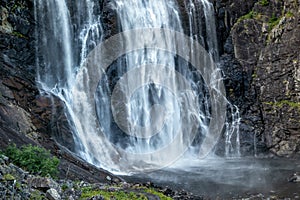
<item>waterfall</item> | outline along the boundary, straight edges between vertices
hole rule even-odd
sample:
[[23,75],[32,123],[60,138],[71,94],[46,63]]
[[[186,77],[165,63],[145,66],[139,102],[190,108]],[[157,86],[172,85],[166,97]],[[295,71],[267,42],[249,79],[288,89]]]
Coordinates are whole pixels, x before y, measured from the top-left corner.
[[[124,107],[128,119],[129,126],[122,129],[128,134],[118,138],[118,141],[112,141],[117,145],[122,146],[127,151],[134,153],[143,153],[155,151],[158,146],[164,146],[173,140],[179,126],[174,126],[179,121],[180,115],[179,106],[175,99],[173,93],[160,85],[154,85],[155,78],[153,77],[148,84],[146,80],[144,84],[134,92],[130,102],[130,107]],[[176,5],[174,1],[162,1],[159,3],[152,1],[144,1],[134,0],[130,1],[116,0],[113,3],[113,7],[117,12],[122,31],[128,31],[133,29],[152,28],[167,28],[183,32],[179,14]],[[175,69],[175,56],[167,52],[160,51],[156,49],[143,49],[138,51],[132,52],[125,57],[123,62],[118,63],[116,67],[118,72],[117,76],[120,77],[125,73],[137,67],[141,67],[147,65],[152,65],[153,71],[160,70],[155,68],[167,67]],[[165,37],[161,41],[156,34],[151,34],[153,46],[157,46],[157,44],[162,42],[167,45],[172,44],[172,38]],[[155,111],[155,109],[161,109],[167,117],[164,127],[160,124],[164,119],[159,119],[159,116],[151,116],[151,112]],[[123,39],[127,46],[133,46],[136,41],[132,34],[128,37]],[[176,81],[174,71],[169,71],[167,75],[173,78],[168,81],[170,81],[171,87],[175,87]],[[141,70],[140,75],[144,81],[147,77],[154,72],[145,73],[146,70]],[[104,131],[110,135],[116,135],[117,130],[108,129]],[[153,135],[151,138],[145,135],[146,131]],[[100,96],[109,97],[109,94],[100,94]],[[148,34],[142,39],[147,41]],[[145,127],[139,131],[137,127]],[[121,86],[127,87],[128,82]],[[168,84],[163,81],[159,84]],[[157,123],[156,127],[152,124]],[[101,105],[106,104],[103,101]],[[100,119],[101,122],[106,119]],[[124,142],[124,138],[128,139]],[[104,112],[100,110],[99,113]]]
[[[190,36],[201,43],[213,57],[216,62],[220,61],[219,60],[218,46],[215,22],[214,12],[214,8],[212,4],[207,0],[190,0],[186,2],[187,12],[189,16],[189,28]],[[233,105],[227,101],[228,107],[228,116],[225,129],[225,156],[228,157],[233,157],[231,156],[240,157],[240,140],[239,135],[240,115],[238,107]],[[202,17],[201,17],[204,13],[204,21]]]
[[[228,157],[235,156],[239,157],[240,155],[240,144],[239,131],[240,119],[241,121],[239,110],[237,107],[238,106],[234,106],[229,103],[228,102],[228,106],[230,111],[229,113],[231,114],[230,119],[231,120],[226,122],[225,139],[225,156]],[[231,143],[234,138],[235,136],[235,144]]]
[[[44,52],[37,57],[37,66],[46,65],[45,69],[38,68],[38,82],[43,85],[41,87],[46,90],[61,89],[67,89],[71,84],[70,82],[73,78],[69,78],[72,74],[73,60],[72,45],[71,36],[72,38],[70,18],[67,6],[65,1],[55,0],[56,1],[46,2],[36,1],[35,4],[36,15],[36,19],[40,21],[38,29],[39,35],[48,37],[38,37],[38,52]],[[54,10],[57,12],[50,12]]]
[[[213,5],[207,0],[190,0],[186,2],[186,4],[187,12],[189,16],[189,28],[190,36],[194,38],[202,44],[213,57],[216,62],[219,61],[218,44],[217,38],[215,17],[214,16],[215,14]],[[203,16],[204,13],[204,21],[202,16]]]
[[[66,0],[57,0],[50,2],[39,0],[35,0],[35,16],[38,24],[36,29],[37,39],[37,81],[41,91],[54,94],[64,101],[76,144],[76,153],[88,162],[116,173],[129,173],[137,171],[153,170],[170,164],[181,158],[184,153],[202,157],[206,155],[216,143],[225,120],[225,96],[220,71],[215,63],[219,60],[213,5],[206,0],[187,1],[186,6],[189,18],[190,38],[184,34],[178,3],[174,0],[153,1],[149,0],[111,0],[108,6],[116,11],[120,33],[103,42],[103,33],[100,3],[92,0],[87,0],[68,4]],[[226,137],[226,144],[231,145],[232,135],[238,133],[236,128],[238,124],[227,123],[230,130],[233,126],[233,131],[229,131]],[[205,17],[201,21],[195,16],[201,14]],[[236,135],[236,149],[239,145],[239,139]],[[201,63],[201,69],[194,65]]]

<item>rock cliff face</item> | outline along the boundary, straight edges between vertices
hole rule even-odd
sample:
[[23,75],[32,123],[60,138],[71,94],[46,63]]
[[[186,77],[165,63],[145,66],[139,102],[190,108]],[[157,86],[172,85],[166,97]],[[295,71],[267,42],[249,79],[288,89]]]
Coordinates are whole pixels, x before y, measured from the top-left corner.
[[54,125],[50,123],[52,118],[60,118],[63,108],[63,104],[54,97],[45,97],[39,94],[35,80],[36,75],[35,72],[36,67],[35,62],[35,28],[33,2],[31,1],[17,0],[19,1],[1,1],[1,12],[2,24],[0,28],[1,51],[0,58],[1,67],[0,78],[0,115],[1,129],[0,133],[3,138],[0,143],[2,147],[6,146],[9,142],[14,142],[18,144],[27,143],[30,139],[31,142],[47,144],[51,136],[48,134]]
[[[223,31],[220,35],[220,45],[224,44],[222,59],[224,69],[226,76],[225,80],[228,97],[234,103],[239,106],[242,116],[242,122],[241,129],[243,150],[249,152],[256,149],[260,151],[266,150],[280,156],[288,156],[295,153],[299,153],[300,115],[299,71],[300,67],[299,63],[300,37],[299,33],[300,23],[300,2],[291,0],[284,1],[268,0],[261,0],[259,1],[220,1],[215,1],[218,16],[219,30]],[[253,145],[255,141],[257,146]]]
[[[10,139],[15,141],[17,143],[28,142],[29,139],[23,137],[23,135],[36,135],[38,138],[37,128],[33,125],[32,116],[35,116],[30,110],[33,100],[37,98],[38,93],[35,84],[35,69],[34,46],[34,33],[33,6],[31,2],[27,1],[17,1],[13,2],[9,1],[1,1],[1,18],[0,37],[1,43],[0,47],[1,51],[0,60],[1,65],[0,80],[0,89],[1,93],[0,98],[0,119],[1,125],[0,129],[1,139],[1,146],[6,146]],[[47,127],[45,123],[43,127]]]
[[[225,76],[226,89],[229,100],[240,108],[242,120],[241,129],[242,154],[254,155],[255,151],[260,152],[271,152],[280,156],[289,156],[300,152],[300,11],[300,2],[296,0],[279,1],[275,0],[212,0],[215,6],[216,12],[221,63]],[[54,97],[40,95],[35,82],[35,59],[34,6],[32,0],[18,0],[14,1],[2,0],[0,4],[0,14],[1,18],[0,31],[0,127],[0,147],[4,148],[10,142],[16,143],[20,145],[26,143],[36,143],[51,149],[53,153],[59,153],[59,147],[54,143],[55,138],[63,142],[68,149],[73,150],[74,144],[64,111],[64,104]],[[104,17],[104,27],[106,31],[106,38],[117,31],[116,16],[104,2],[102,10]],[[184,1],[179,1],[180,4],[184,10]]]

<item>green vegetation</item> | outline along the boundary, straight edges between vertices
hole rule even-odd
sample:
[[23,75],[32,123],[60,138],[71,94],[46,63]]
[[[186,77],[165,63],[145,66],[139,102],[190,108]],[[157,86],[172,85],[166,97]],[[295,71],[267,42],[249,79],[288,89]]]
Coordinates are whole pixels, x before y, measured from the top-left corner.
[[170,200],[173,198],[168,197],[162,193],[158,191],[153,188],[139,187],[137,188],[133,191],[124,191],[120,189],[120,190],[116,188],[115,190],[109,191],[109,189],[101,189],[89,187],[86,187],[82,189],[82,193],[80,199],[86,199],[91,198],[97,196],[101,196],[106,200],[114,199],[119,200],[129,200],[127,199],[134,200],[146,200],[148,199],[146,195],[147,194],[151,194],[157,196],[159,199],[164,200]]
[[261,20],[263,17],[262,13],[258,13],[252,10],[250,12],[242,16],[238,19],[238,22],[240,22],[247,19],[252,19]]
[[97,189],[92,189],[91,187],[87,187],[82,189],[81,199],[85,199],[90,198],[97,196],[101,196],[106,200],[114,199],[121,200],[129,200],[127,199],[136,200],[147,200],[147,198],[144,194],[134,193],[136,192],[131,192],[117,191],[119,190],[113,191],[109,191]]
[[[278,25],[281,19],[284,16],[289,17],[293,17],[293,13],[289,11],[284,15],[282,15],[282,17],[276,17],[277,16],[273,13],[271,17],[270,18],[262,13],[254,12],[256,11],[252,10],[250,12],[240,17],[237,22],[240,22],[247,19],[251,19],[260,20],[263,22],[267,21],[264,19],[268,18],[267,19],[269,18],[268,23],[268,29],[269,33],[276,25]],[[258,3],[259,5],[264,6],[268,6],[269,4],[269,0],[260,0]]]
[[172,200],[172,198],[168,197],[162,193],[159,192],[152,188],[146,188],[143,190],[147,193],[153,194],[159,197],[160,200]]
[[68,186],[65,184],[64,183],[61,187],[62,190],[64,191],[68,189]]
[[291,12],[289,11],[284,15],[288,18],[290,18],[294,16],[295,15]]
[[24,1],[23,3],[21,2],[14,2],[14,3],[11,8],[11,12],[15,12],[16,9],[24,9],[25,8]]
[[268,28],[270,32],[275,26],[279,24],[280,20],[280,18],[278,18],[273,14],[271,18],[270,18],[268,23],[269,27],[270,28]]
[[18,7],[19,6],[15,3],[12,8],[11,11],[12,12],[14,12]]
[[9,174],[6,174],[3,176],[4,180],[8,181],[12,181],[16,179],[15,178],[13,175]]
[[259,14],[253,11],[250,11],[250,12],[243,16],[238,19],[238,22],[243,20],[257,18],[255,17]]
[[259,3],[261,6],[268,6],[269,5],[269,1],[267,0],[260,0]]
[[16,31],[13,31],[12,34],[13,35],[20,38],[28,39],[28,37],[27,37],[21,33]]
[[294,102],[286,100],[280,100],[282,101],[272,102],[265,102],[265,104],[270,105],[281,108],[285,105],[290,106],[288,107],[299,109],[300,111],[300,102]]
[[15,185],[16,189],[21,190],[22,186],[23,185],[19,182],[15,182],[17,183]]
[[42,195],[40,191],[36,190],[32,192],[31,192],[30,196],[30,200],[43,200],[47,198],[43,195],[43,193]]
[[32,173],[44,176],[50,175],[54,178],[56,178],[58,174],[58,168],[59,160],[56,156],[51,156],[50,152],[43,148],[41,148],[37,146],[33,146],[30,144],[31,145],[26,145],[21,147],[21,149],[17,149],[16,145],[12,145],[8,146],[6,150],[2,153],[11,159],[14,164]]

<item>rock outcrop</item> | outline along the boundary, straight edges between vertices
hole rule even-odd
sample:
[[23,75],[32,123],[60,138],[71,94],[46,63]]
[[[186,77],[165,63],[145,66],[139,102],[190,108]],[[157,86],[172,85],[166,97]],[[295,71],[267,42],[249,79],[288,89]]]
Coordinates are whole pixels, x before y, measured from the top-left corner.
[[143,184],[132,184],[124,182],[113,182],[112,177],[108,176],[105,178],[111,182],[103,183],[91,183],[84,181],[73,181],[68,179],[56,180],[49,177],[42,177],[31,174],[11,163],[8,157],[0,154],[0,195],[1,199],[47,199],[51,200],[70,199],[112,199],[195,199],[203,199],[202,197],[196,196],[183,190],[177,191],[166,188],[157,187],[151,183]]
[[[279,156],[288,156],[299,153],[300,121],[299,73],[300,67],[299,63],[300,37],[299,31],[300,27],[300,2],[291,0],[286,1],[266,0],[259,1],[216,1],[216,5],[219,15],[219,24],[226,24],[226,30],[220,38],[220,44],[224,43],[222,60],[224,69],[226,76],[225,82],[229,99],[240,108],[242,116],[241,132],[242,136],[241,140],[244,146],[244,151],[250,152],[257,147],[260,151],[267,150]],[[255,141],[258,146],[253,145]]]
[[33,125],[31,117],[32,116],[28,106],[35,98],[38,94],[35,85],[35,76],[34,72],[35,68],[34,49],[34,25],[32,5],[29,1],[17,1],[13,2],[9,1],[1,1],[0,10],[2,20],[2,24],[0,30],[0,47],[1,51],[0,58],[0,64],[1,68],[0,75],[0,121],[1,125],[0,129],[1,139],[1,146],[4,147],[10,142],[21,143],[28,143],[30,139],[23,135],[35,135],[37,128]]

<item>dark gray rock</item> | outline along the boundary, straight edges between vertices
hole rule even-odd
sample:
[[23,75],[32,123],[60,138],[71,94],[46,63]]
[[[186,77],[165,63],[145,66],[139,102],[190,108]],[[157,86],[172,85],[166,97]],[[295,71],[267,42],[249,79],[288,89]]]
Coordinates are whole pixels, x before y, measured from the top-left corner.
[[299,183],[300,181],[300,173],[294,173],[293,175],[288,178],[289,183],[290,182]]
[[[246,4],[245,2],[227,0],[229,1],[215,1],[217,10],[219,9],[219,21],[227,22],[231,33],[225,32],[219,38],[221,45],[225,43],[221,59],[222,69],[224,70],[226,91],[228,98],[231,102],[239,107],[242,119],[241,123],[241,142],[243,154],[253,154],[250,149],[254,150],[254,142],[257,142],[256,148],[260,152],[270,151],[279,156],[290,156],[299,153],[300,116],[299,101],[300,103],[299,90],[299,53],[299,31],[299,2],[289,1],[280,1],[270,0],[268,4],[264,5],[259,1],[252,1]],[[240,17],[250,12],[252,10],[252,15],[241,19]],[[221,8],[224,8],[227,15],[222,14]]]

